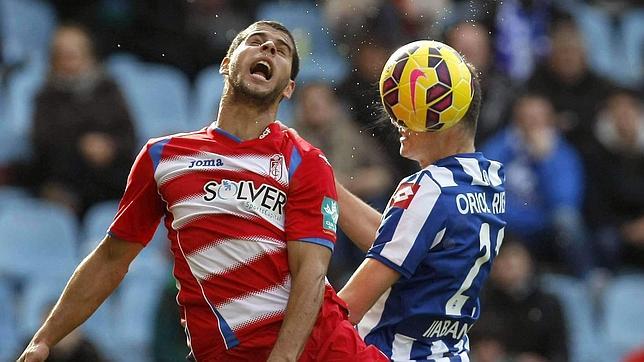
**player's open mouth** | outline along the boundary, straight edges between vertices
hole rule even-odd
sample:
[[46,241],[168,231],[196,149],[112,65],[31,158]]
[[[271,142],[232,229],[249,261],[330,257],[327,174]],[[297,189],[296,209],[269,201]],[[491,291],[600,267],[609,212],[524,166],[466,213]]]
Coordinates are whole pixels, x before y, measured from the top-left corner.
[[251,66],[250,73],[256,75],[262,76],[265,80],[270,80],[272,76],[272,70],[271,66],[267,61],[261,60]]

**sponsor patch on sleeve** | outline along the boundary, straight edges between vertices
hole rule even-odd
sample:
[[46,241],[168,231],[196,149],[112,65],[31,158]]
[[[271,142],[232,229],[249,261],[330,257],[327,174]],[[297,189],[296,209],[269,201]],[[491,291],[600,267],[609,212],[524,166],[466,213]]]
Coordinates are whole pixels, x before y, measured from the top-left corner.
[[336,231],[336,227],[339,216],[338,207],[337,202],[331,198],[327,197],[324,197],[321,207],[321,212],[323,216],[323,229],[331,231],[335,233]]

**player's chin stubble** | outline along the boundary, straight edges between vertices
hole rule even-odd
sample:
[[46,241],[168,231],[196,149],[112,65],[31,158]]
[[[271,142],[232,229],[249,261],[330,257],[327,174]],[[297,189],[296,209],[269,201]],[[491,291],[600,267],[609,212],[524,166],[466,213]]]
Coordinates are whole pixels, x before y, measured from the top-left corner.
[[243,82],[241,74],[237,68],[234,65],[231,69],[232,81],[231,83],[235,96],[244,100],[248,100],[257,104],[261,107],[268,107],[277,101],[281,96],[283,90],[288,83],[288,79],[287,79],[279,84],[272,90],[264,92],[251,89],[247,84]]

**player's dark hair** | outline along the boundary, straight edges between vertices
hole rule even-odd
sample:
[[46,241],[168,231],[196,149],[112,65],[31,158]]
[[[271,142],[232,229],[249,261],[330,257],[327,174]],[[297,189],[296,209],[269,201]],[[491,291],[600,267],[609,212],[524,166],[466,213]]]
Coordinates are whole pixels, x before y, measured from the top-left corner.
[[481,105],[482,101],[482,91],[478,72],[474,66],[469,63],[467,63],[468,68],[470,71],[472,78],[472,88],[473,96],[468,110],[460,122],[471,134],[473,136],[476,134],[477,124],[480,112]]
[[230,57],[240,44],[244,41],[251,31],[260,25],[265,25],[282,32],[286,34],[293,44],[292,59],[292,65],[290,77],[291,80],[295,80],[299,72],[299,57],[294,38],[290,31],[282,24],[276,21],[260,20],[250,25],[235,36],[228,49],[226,56]]

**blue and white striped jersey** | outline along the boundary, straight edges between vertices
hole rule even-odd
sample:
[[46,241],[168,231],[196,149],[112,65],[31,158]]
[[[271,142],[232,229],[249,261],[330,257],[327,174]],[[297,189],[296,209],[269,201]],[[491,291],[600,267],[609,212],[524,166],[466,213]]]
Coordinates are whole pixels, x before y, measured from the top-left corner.
[[358,325],[358,330],[367,343],[375,345],[393,360],[469,361],[467,354],[469,347],[467,332],[480,315],[479,295],[503,240],[505,221],[504,169],[500,162],[487,160],[481,153],[457,154],[440,160],[402,181],[393,195],[384,213],[374,244],[367,254],[368,258],[376,259],[399,272],[401,277],[377,302]]

